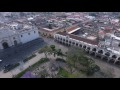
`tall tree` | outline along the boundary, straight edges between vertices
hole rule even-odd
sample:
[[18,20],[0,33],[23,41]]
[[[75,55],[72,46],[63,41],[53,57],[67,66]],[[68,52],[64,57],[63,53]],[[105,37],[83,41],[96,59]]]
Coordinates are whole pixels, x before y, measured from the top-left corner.
[[64,55],[61,50],[62,49],[59,49],[56,51],[57,55],[57,56],[61,56],[62,58],[62,60]]
[[44,53],[46,58],[47,58],[48,53],[51,53],[51,48],[48,47],[50,46],[46,46],[42,48],[41,51],[42,52]]
[[70,68],[72,73],[72,69],[71,69],[72,67],[76,68],[77,67],[76,64],[81,60],[83,59],[81,59],[84,55],[84,51],[77,47],[72,47],[68,50],[67,55],[67,62],[70,67]]
[[56,47],[55,46],[55,45],[50,45],[50,47],[54,52]]

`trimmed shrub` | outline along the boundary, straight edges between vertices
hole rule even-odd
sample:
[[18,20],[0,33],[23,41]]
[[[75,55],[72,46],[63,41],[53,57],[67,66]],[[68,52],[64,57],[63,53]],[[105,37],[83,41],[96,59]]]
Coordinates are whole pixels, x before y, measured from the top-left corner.
[[87,74],[88,75],[93,75],[94,73],[99,71],[100,69],[101,68],[97,65],[96,65],[93,67],[88,69]]
[[19,78],[26,73],[29,69],[30,68],[28,68],[24,70],[18,74],[13,77],[14,78]]
[[40,61],[39,61],[32,65],[32,67],[39,65],[48,61],[50,60],[47,58],[41,58]]
[[19,78],[24,75],[27,71],[29,71],[31,67],[34,67],[41,64],[46,62],[50,60],[47,58],[41,58],[40,61],[37,62],[24,70],[18,74],[14,76],[16,77],[13,78]]
[[36,56],[35,54],[32,55],[23,60],[24,63],[28,61]]

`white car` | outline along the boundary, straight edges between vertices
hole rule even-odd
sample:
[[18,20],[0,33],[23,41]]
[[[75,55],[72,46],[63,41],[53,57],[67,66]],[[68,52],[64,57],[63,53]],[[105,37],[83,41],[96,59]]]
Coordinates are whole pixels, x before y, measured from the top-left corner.
[[1,63],[3,61],[1,60],[0,60]]

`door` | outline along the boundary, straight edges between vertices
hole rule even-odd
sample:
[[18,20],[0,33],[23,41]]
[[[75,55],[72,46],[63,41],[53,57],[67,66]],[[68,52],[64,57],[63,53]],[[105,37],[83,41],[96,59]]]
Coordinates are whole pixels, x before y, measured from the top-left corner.
[[9,47],[7,41],[6,43],[5,41],[2,45],[4,49],[10,48]]

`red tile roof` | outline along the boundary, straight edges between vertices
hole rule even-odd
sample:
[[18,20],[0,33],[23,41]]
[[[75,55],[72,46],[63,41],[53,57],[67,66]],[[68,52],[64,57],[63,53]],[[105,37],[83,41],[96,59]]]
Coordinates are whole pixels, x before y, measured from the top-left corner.
[[64,32],[60,32],[56,33],[64,36],[70,35],[69,36],[69,37],[77,40],[85,42],[90,44],[97,45],[98,45],[98,42],[97,41],[93,41],[88,39],[79,37],[71,34],[68,34]]

